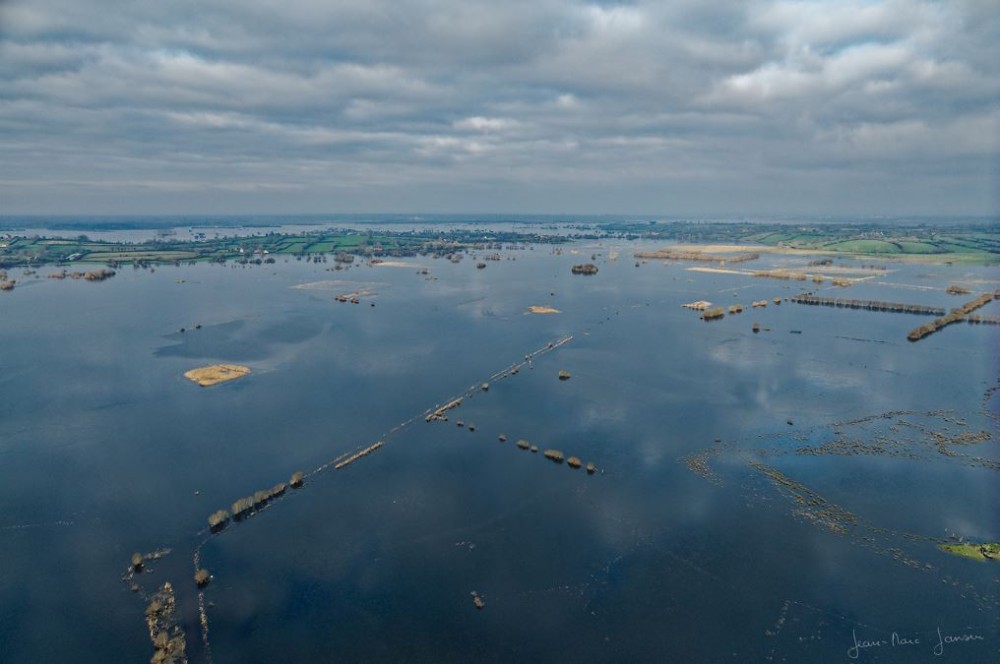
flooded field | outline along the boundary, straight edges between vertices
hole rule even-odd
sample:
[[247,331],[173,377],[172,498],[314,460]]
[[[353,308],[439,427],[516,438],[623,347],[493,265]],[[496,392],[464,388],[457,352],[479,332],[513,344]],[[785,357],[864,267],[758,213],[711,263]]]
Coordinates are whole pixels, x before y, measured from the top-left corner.
[[[118,270],[114,278],[90,284],[48,277],[62,268],[9,271],[17,289],[0,294],[0,502],[0,652],[5,662],[84,661],[278,662],[283,661],[481,661],[988,662],[998,654],[1000,565],[991,557],[1000,538],[997,510],[998,327],[950,324],[912,344],[908,332],[1000,285],[1000,267],[862,261],[838,256],[818,267],[824,275],[866,275],[815,280],[811,256],[761,254],[737,269],[692,269],[698,257],[647,242],[610,241],[493,249],[457,261],[418,256],[374,265],[365,260],[322,264],[285,258],[263,265],[205,264]],[[202,388],[184,373],[215,365],[240,367],[239,378]],[[1000,302],[989,298],[975,313],[995,318]],[[971,295],[948,294],[955,283],[971,285]]]

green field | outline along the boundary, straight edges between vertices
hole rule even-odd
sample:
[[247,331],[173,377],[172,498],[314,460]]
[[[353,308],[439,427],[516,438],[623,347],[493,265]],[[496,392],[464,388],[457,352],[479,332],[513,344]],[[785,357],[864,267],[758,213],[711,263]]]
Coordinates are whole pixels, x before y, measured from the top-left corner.
[[784,229],[746,234],[741,240],[768,246],[807,250],[827,251],[862,256],[896,257],[900,258],[927,256],[951,262],[974,263],[1000,263],[1000,234],[988,232],[950,228],[945,232],[928,228],[905,228],[897,229],[868,227],[864,229],[841,228],[837,229],[818,227],[811,229]]
[[901,240],[896,243],[902,248],[904,254],[928,254],[947,253],[938,245],[919,241],[907,240]]
[[821,245],[821,249],[832,251],[871,255],[890,254],[897,254],[904,253],[904,249],[896,243],[883,240],[871,239],[860,239],[858,240],[849,240]]

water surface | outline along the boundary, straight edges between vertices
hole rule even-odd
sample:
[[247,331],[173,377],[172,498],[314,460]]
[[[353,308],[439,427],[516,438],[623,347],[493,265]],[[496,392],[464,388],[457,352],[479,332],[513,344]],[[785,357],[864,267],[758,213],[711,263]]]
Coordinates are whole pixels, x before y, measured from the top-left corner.
[[[872,647],[859,653],[859,662],[991,661],[997,653],[997,567],[944,555],[929,538],[1000,539],[996,508],[996,396],[983,407],[983,393],[997,381],[997,327],[956,325],[913,345],[904,336],[925,317],[781,304],[706,323],[679,304],[699,299],[742,304],[800,292],[955,306],[962,300],[942,291],[952,280],[979,280],[983,292],[997,288],[997,268],[892,265],[890,273],[849,289],[688,271],[689,264],[634,263],[628,243],[508,251],[481,271],[474,260],[407,259],[408,267],[355,267],[344,271],[293,260],[252,267],[202,265],[123,271],[103,284],[28,278],[0,297],[0,561],[0,650],[3,661],[146,661],[153,653],[142,617],[143,602],[118,580],[133,551],[173,550],[139,578],[148,589],[169,580],[176,588],[193,661],[207,661],[201,638],[191,557],[211,512],[241,497],[381,439],[385,447],[345,468],[311,475],[304,487],[204,543],[200,560],[215,576],[205,592],[214,662],[333,661],[846,661],[854,639],[890,639],[892,633],[920,636],[921,646]],[[858,518],[842,533],[815,519],[750,462],[763,463]],[[468,399],[443,422],[426,423],[419,415],[570,334],[574,339]],[[856,439],[896,438],[908,455],[812,455],[795,451],[830,440],[836,430]],[[189,368],[216,362],[245,363],[254,373],[232,383],[201,389],[181,376]],[[597,464],[593,477],[514,446],[520,438]],[[942,456],[931,438],[968,431],[991,431],[992,440]],[[932,653],[937,631],[983,637]],[[594,255],[601,271],[593,277],[573,276],[569,267]],[[687,459],[707,450],[710,476],[692,472]],[[372,293],[356,305],[334,302],[335,294],[360,290]],[[524,315],[530,304],[556,307],[558,315]],[[758,265],[789,265],[793,259],[766,256]],[[896,411],[903,413],[853,424],[845,422]],[[473,590],[487,603],[476,610]]]

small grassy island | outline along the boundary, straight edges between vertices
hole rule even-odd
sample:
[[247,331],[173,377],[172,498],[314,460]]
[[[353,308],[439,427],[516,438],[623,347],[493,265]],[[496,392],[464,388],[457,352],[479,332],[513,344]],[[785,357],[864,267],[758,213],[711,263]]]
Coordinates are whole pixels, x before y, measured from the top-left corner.
[[725,309],[722,307],[713,307],[703,311],[701,315],[701,319],[707,321],[720,319],[725,316]]
[[237,379],[247,375],[251,372],[250,368],[241,365],[229,364],[219,364],[198,368],[185,372],[184,376],[203,387],[206,387]]
[[959,543],[955,544],[942,544],[939,548],[944,551],[951,554],[980,561],[995,560],[1000,559],[1000,543],[985,543],[981,544],[971,543]]

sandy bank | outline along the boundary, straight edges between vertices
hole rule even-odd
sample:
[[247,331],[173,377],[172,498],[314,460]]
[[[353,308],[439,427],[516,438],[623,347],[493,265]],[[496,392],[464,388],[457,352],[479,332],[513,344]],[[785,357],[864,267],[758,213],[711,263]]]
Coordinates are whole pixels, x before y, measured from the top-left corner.
[[818,282],[828,280],[833,281],[835,285],[846,285],[869,280],[874,278],[875,274],[859,277],[832,276],[829,271],[819,272],[808,272],[782,268],[762,271],[758,270],[747,270],[720,268],[713,268],[696,266],[685,268],[689,271],[724,274],[733,274],[757,277],[767,277],[800,281],[811,280]]
[[418,269],[424,266],[418,263],[399,261],[380,261],[376,262],[374,261],[370,264],[374,267],[383,267],[406,268],[411,268]]
[[184,376],[203,387],[211,386],[220,383],[237,379],[247,375],[251,372],[250,368],[242,365],[226,364],[219,364],[193,369],[185,372]]

